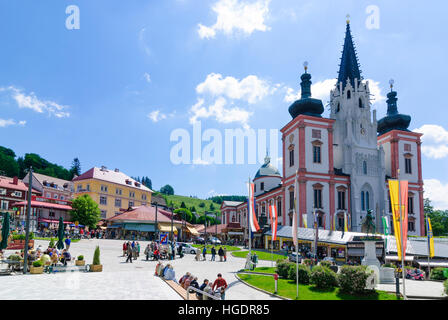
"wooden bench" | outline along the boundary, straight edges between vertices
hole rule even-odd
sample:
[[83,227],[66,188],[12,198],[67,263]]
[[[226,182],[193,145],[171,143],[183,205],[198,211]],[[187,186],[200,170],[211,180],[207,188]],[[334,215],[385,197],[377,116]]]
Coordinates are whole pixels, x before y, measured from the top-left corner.
[[[179,294],[184,300],[188,300],[187,298],[187,290],[185,289],[180,285],[174,281],[172,280],[166,280],[162,278],[165,282]],[[190,299],[189,300],[198,300],[197,296],[194,293],[189,295]]]

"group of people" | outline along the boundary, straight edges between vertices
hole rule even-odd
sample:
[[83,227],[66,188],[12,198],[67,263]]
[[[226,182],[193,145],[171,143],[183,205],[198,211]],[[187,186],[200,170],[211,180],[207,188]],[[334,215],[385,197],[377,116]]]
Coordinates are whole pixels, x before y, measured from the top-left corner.
[[[203,283],[199,285],[197,277],[188,272],[179,279],[179,281],[176,280],[176,275],[173,267],[170,263],[165,266],[159,262],[156,266],[155,275],[163,278],[166,280],[171,280],[179,284],[183,288],[191,293],[195,293],[199,300],[209,300],[213,299],[207,295],[218,297],[222,300],[226,299],[225,298],[225,293],[228,286],[227,282],[220,273],[217,275],[217,279],[212,283],[208,279],[204,279]],[[191,289],[190,287],[198,288],[198,291]],[[208,293],[206,295],[202,293]]]
[[127,256],[126,263],[130,262],[132,263],[133,261],[131,260],[135,260],[139,257],[140,251],[140,246],[139,242],[131,241],[133,242],[128,241],[123,243],[123,256]]
[[[217,252],[216,250],[217,249],[213,246],[210,251],[211,251],[211,257],[210,261],[216,261],[216,255],[217,253],[220,258],[219,262],[226,262],[227,260],[227,251],[226,247],[220,247]],[[205,245],[202,250],[202,257],[203,257],[202,261],[206,261],[206,259],[207,249]],[[197,249],[195,260],[197,261],[201,261],[201,251]]]

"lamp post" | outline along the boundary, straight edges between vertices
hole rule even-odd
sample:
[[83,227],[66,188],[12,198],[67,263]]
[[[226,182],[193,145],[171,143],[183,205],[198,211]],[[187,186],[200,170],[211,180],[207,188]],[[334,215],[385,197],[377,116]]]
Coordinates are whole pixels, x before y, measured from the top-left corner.
[[171,239],[172,243],[174,241],[173,226],[173,207],[170,208],[171,214]]
[[32,176],[33,170],[32,172],[32,167],[30,167],[29,172],[29,184],[27,202],[28,200],[27,207],[26,219],[25,230],[26,230],[24,254],[24,260],[23,273],[26,274],[27,272],[28,250],[29,236],[29,229],[31,209],[31,205],[32,185]]
[[207,211],[205,211],[204,214],[205,220],[204,218],[205,230],[205,235],[204,242],[205,240],[205,245],[207,245]]
[[158,230],[158,203],[156,203],[155,220],[155,240],[157,240],[159,238],[158,233],[159,233]]

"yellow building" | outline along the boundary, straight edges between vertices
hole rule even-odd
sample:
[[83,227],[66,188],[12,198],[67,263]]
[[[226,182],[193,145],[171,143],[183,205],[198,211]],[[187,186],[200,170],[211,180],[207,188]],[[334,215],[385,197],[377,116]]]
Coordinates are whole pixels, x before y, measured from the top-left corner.
[[75,198],[85,194],[87,194],[98,204],[101,211],[101,218],[103,219],[112,217],[131,207],[143,206],[151,204],[151,196],[153,191],[121,172],[117,169],[113,170],[109,170],[104,166],[100,168],[95,167],[87,171],[78,177],[73,179],[75,194]]

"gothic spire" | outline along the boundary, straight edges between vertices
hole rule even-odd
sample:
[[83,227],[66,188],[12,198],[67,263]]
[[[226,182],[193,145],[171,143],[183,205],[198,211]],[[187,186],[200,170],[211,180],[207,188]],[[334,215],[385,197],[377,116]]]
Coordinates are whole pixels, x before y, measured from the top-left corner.
[[347,20],[346,32],[344,45],[341,60],[340,67],[338,75],[338,83],[341,82],[343,83],[343,88],[345,88],[348,78],[354,88],[354,80],[356,77],[359,81],[362,79],[355,47],[353,41],[350,28],[350,22],[351,21]]

